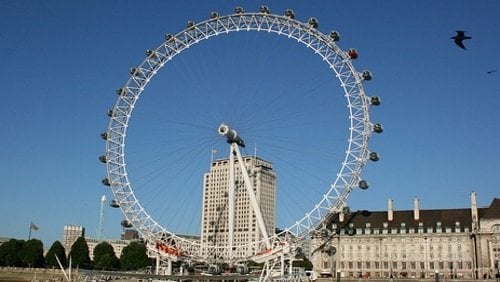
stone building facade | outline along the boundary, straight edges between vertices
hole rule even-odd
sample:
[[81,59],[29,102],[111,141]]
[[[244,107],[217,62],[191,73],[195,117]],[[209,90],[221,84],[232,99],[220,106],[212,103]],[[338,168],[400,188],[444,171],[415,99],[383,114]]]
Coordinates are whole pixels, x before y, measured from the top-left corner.
[[419,199],[414,199],[414,210],[394,211],[392,199],[388,201],[388,211],[359,211],[348,214],[336,214],[324,227],[313,234],[311,257],[314,267],[313,277],[354,277],[377,278],[434,278],[438,275],[443,278],[476,278],[495,277],[498,273],[498,266],[500,258],[500,198],[494,198],[488,207],[477,207],[477,194],[471,193],[471,207],[460,209],[424,210],[419,209]]

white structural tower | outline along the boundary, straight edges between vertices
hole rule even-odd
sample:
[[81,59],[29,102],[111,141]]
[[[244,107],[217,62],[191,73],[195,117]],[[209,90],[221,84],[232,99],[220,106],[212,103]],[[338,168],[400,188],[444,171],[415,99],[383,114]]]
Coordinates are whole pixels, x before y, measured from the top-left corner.
[[97,238],[99,242],[103,239],[102,238],[104,231],[104,208],[106,200],[107,200],[105,195],[104,194],[101,198],[100,209],[99,224],[99,228]]
[[[259,250],[272,248],[269,238],[270,233],[274,234],[275,224],[276,190],[276,176],[270,163],[252,156],[243,157],[240,152],[239,147],[244,147],[244,142],[238,135],[236,131],[225,124],[221,124],[218,130],[219,134],[225,137],[230,145],[229,158],[212,161],[210,171],[204,175],[204,185],[202,225],[202,255],[217,259],[219,257],[229,259],[254,255]],[[243,244],[246,248],[234,248]],[[216,250],[209,254],[210,250]]]

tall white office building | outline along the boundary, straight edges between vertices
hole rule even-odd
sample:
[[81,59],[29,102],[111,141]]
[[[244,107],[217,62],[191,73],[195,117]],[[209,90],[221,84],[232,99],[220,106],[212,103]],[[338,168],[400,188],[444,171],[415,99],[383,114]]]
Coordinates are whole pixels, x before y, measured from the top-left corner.
[[[210,171],[204,174],[203,189],[203,206],[201,226],[201,242],[203,246],[201,250],[203,256],[223,257],[228,258],[227,249],[229,242],[230,227],[228,226],[229,210],[229,199],[228,194],[229,190],[229,159],[219,159],[211,162]],[[262,235],[243,180],[243,174],[236,159],[235,172],[235,189],[233,239],[233,246],[239,246],[244,245],[249,247],[236,249],[232,256],[239,257],[253,255],[257,249],[257,242],[262,239]],[[243,160],[261,211],[268,235],[273,235],[275,231],[276,195],[276,176],[271,163],[253,156],[245,156]],[[222,247],[220,253],[209,253],[209,247]]]
[[71,225],[66,225],[64,226],[63,235],[63,245],[67,254],[70,254],[69,253],[74,242],[80,237],[85,237],[85,229],[83,226]]

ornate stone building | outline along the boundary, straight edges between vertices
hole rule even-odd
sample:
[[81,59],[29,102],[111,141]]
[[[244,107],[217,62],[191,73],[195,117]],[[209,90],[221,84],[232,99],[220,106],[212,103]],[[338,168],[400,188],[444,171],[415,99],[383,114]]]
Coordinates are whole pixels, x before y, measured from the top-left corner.
[[359,211],[348,214],[336,214],[324,228],[315,233],[312,240],[311,257],[314,267],[313,277],[345,277],[400,278],[404,277],[415,278],[434,278],[438,275],[443,278],[476,278],[493,277],[497,275],[500,256],[500,198],[494,198],[488,207],[477,208],[476,193],[471,193],[471,208],[434,210],[420,210],[418,198],[414,200],[414,210],[394,211],[392,199],[388,201],[388,211]]

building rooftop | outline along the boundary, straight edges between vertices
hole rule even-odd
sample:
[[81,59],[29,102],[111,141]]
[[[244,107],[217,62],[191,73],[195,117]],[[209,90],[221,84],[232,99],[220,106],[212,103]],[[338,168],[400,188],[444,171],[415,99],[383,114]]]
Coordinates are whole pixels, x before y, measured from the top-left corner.
[[[438,209],[432,210],[418,209],[418,217],[415,217],[415,210],[392,210],[392,220],[388,219],[390,211],[355,211],[350,214],[345,214],[342,222],[339,214],[337,214],[330,219],[328,226],[335,224],[340,229],[349,227],[354,228],[366,228],[368,223],[371,228],[400,228],[403,224],[405,228],[413,228],[437,226],[439,223],[442,228],[451,227],[458,227],[472,229],[472,221],[471,208],[461,208],[457,209]],[[495,197],[489,207],[478,208],[479,218],[490,219],[500,219],[500,199]]]

